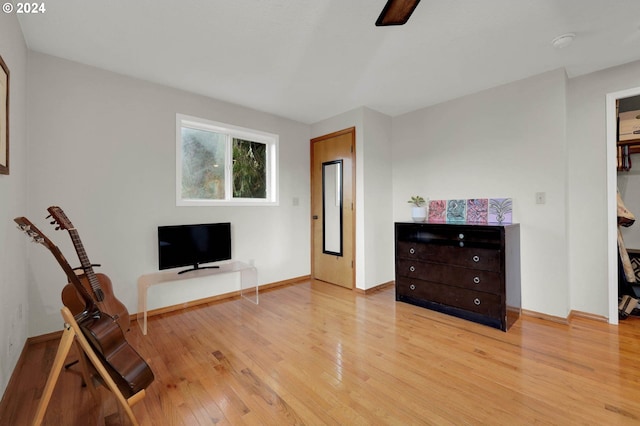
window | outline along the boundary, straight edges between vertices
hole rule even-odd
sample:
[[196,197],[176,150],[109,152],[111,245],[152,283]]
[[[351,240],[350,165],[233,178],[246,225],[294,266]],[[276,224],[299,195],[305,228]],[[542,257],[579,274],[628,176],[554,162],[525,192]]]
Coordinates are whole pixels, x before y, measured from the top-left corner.
[[244,205],[277,205],[277,154],[278,136],[272,134],[178,114],[176,120],[177,206]]

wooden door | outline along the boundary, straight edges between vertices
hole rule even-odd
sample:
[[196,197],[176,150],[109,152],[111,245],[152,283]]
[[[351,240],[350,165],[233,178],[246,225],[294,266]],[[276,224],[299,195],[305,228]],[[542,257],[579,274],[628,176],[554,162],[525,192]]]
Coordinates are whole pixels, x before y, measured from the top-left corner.
[[311,208],[312,220],[311,224],[312,254],[311,277],[347,288],[353,288],[355,279],[355,161],[355,128],[350,128],[311,140]]

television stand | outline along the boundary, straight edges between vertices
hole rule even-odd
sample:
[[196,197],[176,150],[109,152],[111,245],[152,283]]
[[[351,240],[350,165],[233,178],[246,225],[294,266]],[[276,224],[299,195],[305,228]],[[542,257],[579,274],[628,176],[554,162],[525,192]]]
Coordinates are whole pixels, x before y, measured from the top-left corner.
[[241,297],[253,303],[258,304],[258,290],[257,271],[254,266],[238,261],[232,261],[227,263],[221,264],[216,268],[206,267],[188,270],[189,274],[182,274],[174,270],[170,270],[151,273],[140,276],[138,280],[138,311],[136,317],[143,334],[147,335],[147,318],[148,314],[147,297],[148,289],[153,286],[159,284],[176,281],[177,282],[194,278],[214,276],[223,274],[240,273],[240,288],[239,293]]
[[219,265],[207,266],[202,267],[196,264],[193,268],[188,269],[184,270],[178,272],[178,274],[182,274],[203,269],[219,269],[220,267]]

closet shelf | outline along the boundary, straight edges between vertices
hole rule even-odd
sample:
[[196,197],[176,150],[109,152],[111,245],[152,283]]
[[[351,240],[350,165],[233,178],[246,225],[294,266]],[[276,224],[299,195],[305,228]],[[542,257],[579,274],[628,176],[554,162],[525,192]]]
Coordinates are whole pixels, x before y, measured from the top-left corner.
[[640,146],[640,138],[631,140],[618,141],[617,144],[620,145],[636,145]]
[[617,144],[617,171],[630,171],[632,167],[632,160],[631,155],[640,153],[640,139],[634,139],[636,140],[618,141]]
[[618,147],[623,147],[628,146],[629,152],[629,154],[635,154],[640,153],[640,139],[633,139],[635,140],[618,141],[617,144]]

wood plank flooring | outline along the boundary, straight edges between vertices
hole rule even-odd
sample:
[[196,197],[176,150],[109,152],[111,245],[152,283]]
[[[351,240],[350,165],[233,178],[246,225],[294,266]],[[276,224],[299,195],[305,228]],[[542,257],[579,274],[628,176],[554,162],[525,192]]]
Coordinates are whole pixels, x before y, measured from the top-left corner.
[[[151,365],[156,377],[143,400],[132,408],[141,425],[300,425],[519,424],[580,424],[591,425],[640,424],[640,318],[629,318],[617,327],[591,320],[575,318],[569,326],[524,316],[507,333],[396,301],[393,286],[367,296],[324,283],[311,281],[261,293],[259,306],[241,299],[217,302],[150,318],[148,336],[142,336],[135,322],[127,339]],[[80,386],[81,376],[73,369],[62,373],[45,418],[46,425],[102,424],[127,424],[127,420],[108,392],[102,390],[103,406],[94,403],[88,390]],[[15,388],[7,391],[1,405],[0,425],[27,425],[33,415],[59,342],[55,341],[30,345]]]

